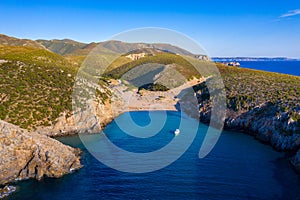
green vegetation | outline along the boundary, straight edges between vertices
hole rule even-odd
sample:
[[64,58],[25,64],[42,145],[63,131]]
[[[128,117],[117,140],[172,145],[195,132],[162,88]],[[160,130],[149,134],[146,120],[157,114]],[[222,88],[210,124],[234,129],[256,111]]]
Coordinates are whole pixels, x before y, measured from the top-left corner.
[[[141,44],[133,44],[111,41],[101,43],[99,49],[100,55],[94,55],[93,59],[84,61],[87,55],[98,43],[85,44],[69,40],[55,40],[47,41],[43,40],[35,41],[18,39],[0,35],[0,42],[15,46],[5,46],[0,44],[0,119],[4,120],[28,129],[41,125],[49,125],[54,123],[61,113],[71,111],[71,98],[75,74],[83,62],[82,69],[85,74],[98,77],[102,72],[99,66],[106,66],[110,60],[114,60],[105,72],[105,77],[101,77],[100,84],[105,84],[109,78],[119,79],[126,73],[137,66],[155,63],[169,66],[187,79],[200,76],[199,71],[201,71],[201,75],[207,77],[215,72],[212,63],[197,60],[189,56],[182,56],[175,54],[156,50],[137,60],[132,60],[124,55],[118,56],[122,53],[138,48]],[[227,106],[231,111],[242,112],[257,109],[256,115],[262,115],[269,114],[273,116],[278,116],[285,112],[293,120],[300,124],[300,77],[227,66],[216,64],[224,81],[227,98]],[[144,89],[164,91],[176,86],[175,83],[165,86],[161,85],[172,76],[176,83],[180,83],[180,77],[174,74],[172,70],[168,71],[164,68],[156,73],[164,72],[165,76],[158,81],[144,87]],[[182,49],[165,44],[157,44],[153,45],[143,44],[148,48],[172,49],[178,51],[183,51]],[[96,98],[103,103],[109,99],[110,94],[105,91],[96,90]],[[202,90],[203,100],[208,101],[210,96],[202,84],[197,90]],[[45,47],[65,56],[64,57],[44,49]],[[156,72],[155,69],[149,72]],[[187,55],[187,52],[182,52]]]
[[124,56],[120,56],[111,63],[106,71],[106,72],[111,71],[115,69],[120,67],[121,66],[126,64],[130,62],[132,62],[132,60],[131,59]]
[[219,64],[218,63],[218,67],[222,76],[226,88],[227,98],[227,106],[235,110],[247,110],[252,109],[257,106],[261,105],[267,102],[271,103],[277,107],[278,111],[286,111],[295,112],[297,107],[299,109],[300,104],[299,100],[300,92],[300,77],[268,72],[254,70],[242,68],[233,67],[229,67]]
[[39,125],[49,125],[57,119],[62,112],[71,110],[71,100],[72,88],[74,81],[76,70],[68,61],[61,56],[50,52],[46,50],[30,48],[31,47],[16,47],[0,46],[0,59],[2,62],[0,65],[0,84],[1,88],[0,95],[0,119],[7,121],[20,126],[23,128],[33,128]]
[[[112,94],[111,93],[109,90],[101,91],[98,89],[96,89],[96,93],[95,95],[96,99],[98,102],[104,104],[108,99],[111,103],[111,99],[110,98]],[[98,84],[102,85],[105,83],[101,83],[101,82]]]
[[36,48],[45,49],[45,47],[36,41],[31,40],[27,39],[21,39],[8,36],[1,34],[0,35],[0,44],[3,44],[9,46],[23,46],[32,47]]
[[71,40],[66,39],[64,40],[37,40],[36,42],[40,43],[42,45],[53,52],[57,53],[58,54],[65,55],[73,52],[83,48],[87,45],[86,44],[78,42]]
[[113,78],[118,79],[122,77],[125,73],[136,67],[144,64],[153,63],[157,63],[165,65],[172,64],[176,64],[175,66],[175,70],[182,75],[187,79],[192,79],[190,78],[199,76],[199,72],[196,70],[194,66],[181,56],[179,55],[168,53],[158,53],[152,56],[146,56],[134,61],[130,62],[128,62],[118,67],[115,63],[116,62],[120,62],[120,59],[116,59],[116,61],[112,63],[108,69],[106,71],[104,75]]
[[143,89],[151,91],[166,91],[170,89],[168,88],[167,87],[163,85],[158,83],[154,83],[153,85],[153,83],[149,83],[149,84],[144,85],[138,88],[139,91]]
[[[300,121],[300,103],[299,99],[300,93],[300,77],[275,73],[261,71],[235,67],[229,67],[219,63],[215,64],[222,77],[225,87],[227,99],[227,108],[236,112],[243,112],[252,110],[258,107],[264,107],[261,109],[257,109],[256,115],[269,115],[275,116],[281,113],[286,113],[295,121]],[[146,56],[134,61],[128,62],[117,67],[117,64],[113,63],[112,64],[105,73],[106,76],[118,79],[130,70],[138,66],[149,63],[158,63],[166,65],[170,64],[174,64],[176,70],[188,79],[199,73],[195,68],[196,66],[206,77],[215,72],[215,68],[211,67],[212,63],[208,62],[205,62],[169,53],[156,53],[155,55]],[[162,88],[160,84],[149,84],[142,88],[150,90],[167,90],[168,88]],[[196,90],[202,90],[202,99],[206,101],[210,98],[209,93],[199,86],[194,88]],[[116,62],[121,63],[117,58]]]

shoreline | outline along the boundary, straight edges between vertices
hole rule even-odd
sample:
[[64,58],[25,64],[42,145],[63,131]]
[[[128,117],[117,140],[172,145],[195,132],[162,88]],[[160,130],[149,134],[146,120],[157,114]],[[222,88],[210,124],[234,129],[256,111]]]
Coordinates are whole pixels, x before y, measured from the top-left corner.
[[1,171],[0,178],[0,196],[5,197],[16,190],[11,184],[23,180],[31,178],[38,180],[44,179],[42,177],[48,177],[59,178],[75,170],[82,168],[80,160],[80,155],[82,152],[80,149],[71,147],[62,143],[55,139],[34,132],[30,132],[27,130],[1,120],[0,121],[0,132],[2,136],[0,139],[1,161],[0,170]]
[[[225,122],[223,130],[225,131],[229,131],[240,134],[245,134],[250,136],[254,138],[256,141],[268,146],[272,147],[273,150],[277,152],[282,152],[288,154],[286,158],[287,159],[289,159],[291,166],[296,173],[300,175],[300,169],[296,166],[297,164],[293,159],[299,151],[300,150],[296,148],[292,149],[282,149],[278,148],[275,146],[269,141],[267,141],[259,137],[257,132],[254,132],[248,129],[241,128],[237,127],[228,127]],[[174,105],[175,109],[165,110],[160,110],[154,109],[150,110],[144,109],[138,109],[140,110],[133,109],[127,110],[121,113],[114,118],[107,122],[101,126],[103,131],[106,127],[108,125],[117,117],[121,115],[126,112],[136,112],[157,111],[169,111],[180,112],[180,110],[176,109]],[[82,133],[71,131],[72,132],[67,132],[63,134],[59,135],[51,136],[51,138],[57,139],[55,138],[65,137],[83,134],[98,134],[101,132]],[[201,123],[206,124],[204,125],[209,125],[209,122],[205,121],[200,121],[202,120],[198,119],[200,124]]]
[[[100,122],[101,126],[96,129],[94,133],[100,132],[102,130],[117,117],[124,112],[139,111],[156,111],[154,110],[175,111],[180,112],[180,98],[177,98],[178,94],[187,92],[185,89],[204,82],[204,78],[200,79],[194,79],[176,88],[164,92],[158,91],[148,91],[144,90],[139,93],[136,88],[131,90],[127,85],[118,82],[112,83],[110,88],[112,92],[112,102],[108,102],[104,105],[95,105],[98,119],[94,119],[94,125]],[[283,128],[288,128],[291,124],[284,124],[287,122],[281,122],[282,119],[276,119],[267,115],[255,115],[258,110],[270,107],[266,104],[257,109],[248,110],[243,112],[239,111],[234,111],[227,108],[224,123],[224,130],[228,130],[236,132],[241,132],[245,134],[253,136],[257,140],[265,144],[272,146],[276,151],[291,152],[294,154],[291,159],[294,167],[296,168],[297,172],[300,172],[300,134],[286,135],[276,129],[278,124],[282,123]],[[211,102],[201,102],[201,92],[200,94],[196,92],[197,97],[200,101],[202,106],[199,112],[200,117],[199,122],[206,124],[210,123]],[[52,137],[80,134],[80,131],[74,131],[74,127],[70,132],[67,131],[60,134],[48,135]],[[81,116],[81,120],[90,122],[90,121]],[[64,120],[62,124],[66,123],[68,121]],[[89,133],[93,133],[92,129]]]
[[[95,103],[97,117],[90,118],[81,114],[80,119],[84,122],[88,122],[85,128],[96,127],[95,129],[87,132],[87,134],[99,133],[118,116],[125,112],[154,111],[175,111],[180,112],[179,101],[180,99],[176,96],[185,89],[197,83],[206,81],[202,78],[201,81],[197,80],[193,80],[182,86],[166,92],[154,91],[146,91],[144,90],[139,93],[136,89],[129,89],[129,87],[124,84],[115,84],[111,87],[113,102],[108,101],[100,105]],[[263,143],[272,147],[275,151],[288,153],[290,156],[290,161],[296,172],[300,172],[300,151],[297,145],[292,147],[294,148],[289,149],[289,142],[286,142],[286,137],[280,133],[272,138],[268,133],[273,127],[269,130],[265,129],[260,129],[261,127],[265,127],[269,124],[257,124],[257,121],[262,120],[271,120],[268,118],[259,119],[261,118],[253,119],[255,113],[252,109],[244,113],[227,110],[227,115],[225,119],[223,130],[227,130],[252,136],[259,142]],[[61,127],[63,131],[54,133],[55,131],[51,133],[47,131],[49,129],[44,130],[44,134],[54,138],[76,135],[83,133],[86,133],[83,127],[76,127],[74,121],[66,119],[64,115],[55,130],[60,130]],[[209,101],[207,104],[199,111],[200,118],[198,123],[209,124],[210,118],[210,114]],[[63,128],[69,128],[69,131]],[[299,137],[299,146],[300,144],[300,135]],[[50,127],[51,130],[54,127]]]
[[[125,112],[132,112],[155,111],[170,111],[179,112],[181,111],[178,106],[179,100],[174,101],[172,94],[170,95],[171,99],[168,100],[164,99],[164,105],[169,104],[163,109],[160,107],[149,107],[149,101],[145,101],[148,103],[143,104],[144,99],[140,95],[133,92],[134,91],[129,91],[131,96],[134,95],[138,98],[142,106],[132,106],[122,110],[121,109],[123,104],[124,107],[124,101],[116,101],[119,105],[117,112],[113,113],[111,109],[105,110],[106,113],[102,113],[102,118],[101,129],[95,129],[95,132],[91,131],[86,134],[97,134],[102,130],[118,116]],[[224,127],[223,130],[246,134],[252,136],[256,141],[272,147],[275,151],[280,152],[284,152],[288,155],[286,157],[290,162],[291,166],[297,175],[300,171],[297,160],[300,160],[300,156],[299,149],[295,148],[290,150],[277,148],[272,143],[270,140],[266,140],[265,137],[260,137],[260,135],[265,135],[250,129],[246,127],[240,126],[240,124],[230,124],[230,116],[225,119]],[[71,120],[65,118],[65,116],[62,116],[62,121],[59,122],[59,124],[70,123],[68,126],[63,126],[70,129],[69,131],[65,130],[55,134],[46,135],[56,140],[61,137],[65,137],[77,135],[82,134],[77,128]],[[198,113],[205,118],[199,118],[199,123],[209,124],[209,113],[205,109]],[[152,101],[159,103],[160,102],[154,98],[159,94],[152,91]],[[98,122],[97,118],[93,118],[92,124],[87,124],[87,126]],[[232,118],[236,120],[241,115],[236,115]],[[54,127],[46,127],[45,131],[46,131]],[[87,121],[89,119],[82,117]],[[147,94],[150,91],[146,91]],[[104,106],[107,107],[107,105]]]

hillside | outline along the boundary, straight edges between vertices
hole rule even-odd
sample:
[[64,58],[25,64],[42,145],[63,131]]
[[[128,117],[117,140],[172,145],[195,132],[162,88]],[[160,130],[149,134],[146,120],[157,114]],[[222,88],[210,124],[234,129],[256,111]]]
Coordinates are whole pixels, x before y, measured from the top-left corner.
[[[225,121],[225,128],[243,131],[253,135],[258,139],[262,141],[270,144],[279,150],[295,150],[299,149],[300,141],[300,103],[299,99],[300,93],[300,77],[248,69],[235,67],[229,67],[221,64],[217,64],[223,79],[225,85],[227,110]],[[198,100],[200,104],[200,120],[206,123],[210,121],[210,117],[212,105],[209,97],[209,91],[204,83],[194,88],[197,92]]]
[[118,41],[107,41],[98,43],[100,45],[114,52],[120,53],[122,54],[125,52],[130,52],[137,49],[150,48],[165,50],[183,55],[193,55],[193,54],[183,49],[169,44],[157,43],[150,44],[144,43],[129,43]]
[[[151,63],[156,64],[154,63],[165,65],[171,65],[173,64],[175,70],[182,74],[186,79],[190,79],[194,76],[199,76],[199,72],[185,59],[182,56],[171,53],[157,52],[156,50],[155,54],[152,53],[140,58],[136,60],[131,61],[133,60],[126,59],[126,55],[122,56],[117,59],[109,66],[104,75],[107,76],[117,79],[121,78],[125,73],[138,66],[139,66]],[[119,66],[117,64],[118,62]]]
[[129,52],[137,49],[146,48],[154,48],[164,50],[183,55],[188,55],[192,56],[193,54],[183,49],[169,44],[157,43],[153,44],[141,43],[129,43],[118,41],[113,40],[101,42],[83,43],[68,39],[59,40],[56,39],[52,40],[39,40],[33,41],[38,43],[42,46],[51,51],[58,54],[65,55],[76,55],[74,56],[82,55],[87,55],[91,50],[97,46],[97,48],[101,48],[103,52],[112,53],[119,53],[123,54],[125,52]]
[[58,54],[63,55],[69,54],[77,50],[85,48],[87,44],[82,43],[67,39],[60,40],[54,39],[56,40],[36,40],[36,42],[40,44],[46,48],[47,49],[53,52]]
[[39,42],[27,39],[21,39],[0,34],[0,44],[10,46],[25,46],[32,47],[36,48],[45,49],[45,47],[39,43]]
[[123,54],[127,52],[131,52],[140,49],[146,49],[144,48],[153,49],[158,49],[164,52],[176,53],[177,54],[194,57],[200,60],[210,60],[206,55],[195,55],[186,50],[176,46],[170,44],[158,43],[149,44],[147,43],[128,43],[120,41],[112,40],[100,42],[83,43],[69,39],[57,39],[47,40],[43,39],[35,40],[25,39],[21,39],[0,34],[0,44],[8,46],[25,46],[43,49],[46,49],[57,54],[63,55],[70,62],[71,62],[79,67],[91,50],[97,47],[98,51],[109,54]]
[[[0,45],[0,82],[1,88],[0,119],[19,125],[24,128],[33,128],[37,126],[47,126],[54,123],[62,112],[71,111],[71,94],[75,73],[80,64],[85,58],[86,53],[99,44],[102,52],[106,52],[107,56],[112,56],[114,52],[130,52],[123,55],[114,61],[105,72],[105,76],[116,79],[120,78],[129,71],[139,66],[145,67],[141,72],[149,69],[148,64],[161,63],[156,70],[151,71],[152,77],[166,70],[176,70],[188,80],[198,74],[194,68],[185,58],[194,58],[177,55],[166,50],[171,47],[180,50],[170,45],[136,43],[130,44],[117,41],[110,41],[98,43],[85,44],[70,40],[39,40],[39,43],[52,50],[65,55],[64,57],[40,48],[14,46],[20,44],[17,39],[1,36],[13,46]],[[261,119],[266,117],[272,121],[276,119],[276,126],[280,134],[291,135],[299,132],[299,122],[300,116],[299,109],[300,82],[299,77],[266,72],[233,67],[228,67],[221,64],[216,64],[223,78],[227,95],[227,103],[228,115],[226,123],[228,127],[234,126],[233,122],[236,117],[245,116],[250,113],[253,119]],[[201,75],[207,77],[210,72],[210,62],[196,61],[203,66]],[[199,99],[204,102],[201,111],[204,120],[209,116],[209,106],[205,107],[207,99]],[[144,56],[135,59],[131,55],[143,53],[141,51],[145,52]],[[195,88],[200,95],[203,89]],[[179,80],[175,75],[173,79]]]
[[229,67],[221,65],[217,65],[223,78],[226,87],[227,95],[228,107],[233,110],[247,110],[252,109],[267,102],[277,106],[278,108],[277,112],[291,111],[291,116],[296,119],[300,118],[300,113],[298,114],[296,113],[300,111],[300,104],[299,100],[300,94],[300,77],[268,72],[235,67]]
[[0,46],[0,84],[1,88],[0,95],[0,119],[1,119],[19,126],[23,128],[33,128],[36,126],[42,125],[46,126],[55,121],[62,112],[71,110],[71,95],[76,69],[63,57],[45,50],[28,47]]
[[158,43],[154,44],[140,43],[129,43],[118,41],[113,40],[95,43],[95,42],[87,44],[88,43],[82,43],[67,39],[62,40],[58,40],[39,40],[35,41],[42,45],[49,50],[56,53],[63,55],[87,55],[94,47],[101,48],[103,52],[114,53],[120,53],[129,52],[136,49],[147,48],[154,48],[158,49],[165,50],[183,55],[194,55],[189,52],[185,50],[175,46],[168,44],[162,44]]
[[[216,65],[223,79],[225,85],[227,109],[226,127],[231,128],[239,127],[249,131],[290,136],[300,133],[300,103],[299,99],[300,93],[300,77],[296,76],[267,72],[236,67],[230,67],[217,63]],[[147,72],[152,77],[163,72],[167,67],[172,68],[189,80],[198,73],[195,68],[185,59],[189,57],[180,56],[175,54],[160,52],[149,52],[137,59],[129,60],[125,55],[115,60],[105,72],[105,76],[116,79],[123,77],[127,80],[129,71],[135,71],[129,73],[130,79],[134,80],[134,73],[138,72],[134,69],[138,67],[141,69],[138,73],[143,74]],[[209,96],[209,92],[203,89],[203,83],[194,88],[199,94],[202,107],[199,111],[203,114],[202,121],[209,121],[210,105]],[[201,64],[202,76],[208,77],[211,63],[207,62],[193,60],[193,64]],[[173,75],[168,77],[166,83],[172,79],[180,80]],[[153,63],[163,64],[161,69]],[[267,122],[267,124],[260,123],[257,127],[258,121]],[[143,81],[149,77],[143,76]],[[251,126],[257,126],[254,128],[250,129]],[[153,68],[151,72],[148,69]],[[142,53],[140,52],[132,52],[135,53]],[[262,129],[259,132],[258,128]]]
[[63,55],[86,56],[91,50],[97,46],[102,49],[103,52],[114,53],[120,53],[129,52],[136,49],[145,48],[155,48],[172,52],[184,55],[194,55],[189,52],[181,48],[169,44],[155,43],[157,44],[137,43],[129,43],[118,41],[113,40],[101,42],[84,43],[76,41],[69,39],[58,39],[46,40],[42,39],[36,40],[25,39],[21,39],[0,34],[0,44],[10,46],[26,46],[44,49],[48,49],[48,50],[58,54]]

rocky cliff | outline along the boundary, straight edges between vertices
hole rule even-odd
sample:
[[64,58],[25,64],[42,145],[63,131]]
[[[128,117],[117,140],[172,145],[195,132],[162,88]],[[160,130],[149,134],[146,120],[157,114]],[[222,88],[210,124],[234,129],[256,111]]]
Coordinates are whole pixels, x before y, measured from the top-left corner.
[[[224,127],[225,129],[242,131],[248,134],[252,135],[257,139],[272,146],[276,149],[280,151],[290,151],[294,152],[298,151],[297,153],[291,160],[296,170],[300,172],[300,149],[299,151],[300,143],[300,124],[289,116],[288,112],[276,112],[276,105],[268,102],[260,106],[258,106],[253,109],[245,110],[234,110],[227,107]],[[202,122],[207,123],[210,121],[212,106],[210,101],[201,101],[200,97],[200,119]]]
[[34,132],[29,132],[16,126],[0,120],[0,172],[0,185],[17,180],[32,178],[40,179],[45,176],[50,177],[60,177],[77,169],[81,168],[81,166],[79,158],[80,150],[64,145],[58,141]]
[[103,128],[105,126],[113,120],[120,112],[116,113],[113,113],[109,99],[104,102],[93,101],[95,102],[89,104],[87,109],[81,109],[75,112],[74,110],[71,114],[66,114],[66,112],[62,113],[62,114],[56,121],[56,123],[50,126],[42,126],[35,128],[35,132],[39,134],[44,135],[51,137],[65,136],[83,133],[99,133]]
[[[232,129],[245,132],[252,135],[259,140],[269,144],[279,151],[284,151],[295,152],[299,150],[300,146],[300,103],[299,99],[300,95],[300,77],[294,76],[242,68],[225,66],[217,63],[224,85],[224,90],[226,93],[226,107],[225,128]],[[210,120],[212,105],[212,98],[205,82],[193,88],[197,94],[200,111],[200,121],[208,123]],[[300,152],[295,156],[292,163],[299,169],[300,159]]]

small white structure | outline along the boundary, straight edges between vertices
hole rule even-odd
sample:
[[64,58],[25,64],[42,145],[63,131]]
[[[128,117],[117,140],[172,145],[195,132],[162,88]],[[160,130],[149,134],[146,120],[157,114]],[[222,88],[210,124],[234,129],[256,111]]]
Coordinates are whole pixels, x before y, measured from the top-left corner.
[[180,134],[180,130],[178,129],[177,128],[174,132],[175,136],[176,135]]
[[139,53],[137,54],[130,54],[125,57],[132,59],[130,60],[137,60],[143,57],[145,57],[146,54],[144,53]]

